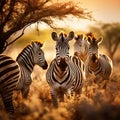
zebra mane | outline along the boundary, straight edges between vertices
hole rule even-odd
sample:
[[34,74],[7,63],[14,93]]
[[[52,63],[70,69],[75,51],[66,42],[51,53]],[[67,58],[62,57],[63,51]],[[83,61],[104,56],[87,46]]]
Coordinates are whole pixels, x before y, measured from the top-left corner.
[[33,47],[35,43],[36,44],[41,47],[44,45],[40,42],[36,41],[32,42],[31,44]]
[[60,41],[63,42],[65,41],[64,34],[62,33],[58,36],[62,36],[61,37]]
[[88,37],[90,37],[93,42],[93,43],[97,40],[95,36],[92,32],[90,32],[85,35]]
[[[37,41],[36,41],[34,42],[33,42],[25,47],[22,51],[18,56],[16,60],[18,60],[24,52],[26,54],[29,56],[31,52],[31,55],[34,48],[35,44],[40,47],[44,46],[43,45],[43,44]],[[28,51],[28,49],[29,49],[29,50]]]

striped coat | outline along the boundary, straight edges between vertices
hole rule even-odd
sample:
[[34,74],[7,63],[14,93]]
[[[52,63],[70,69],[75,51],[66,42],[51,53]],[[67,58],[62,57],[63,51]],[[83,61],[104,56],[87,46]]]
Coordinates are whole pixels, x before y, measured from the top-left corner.
[[0,93],[2,97],[2,98],[6,111],[10,113],[14,113],[14,108],[12,98],[13,92],[16,88],[16,86],[18,82],[18,80],[20,76],[20,69],[16,61],[15,62],[12,58],[5,55],[0,55]]
[[75,82],[73,91],[75,92],[75,96],[78,95],[80,95],[84,82],[85,78],[85,74],[84,63],[82,61],[78,56],[74,55],[71,59],[72,59],[73,65],[71,66],[73,66],[72,70],[73,70],[75,77]]
[[70,32],[68,36],[62,33],[59,34],[59,38],[55,32],[53,32],[52,35],[53,40],[57,41],[56,42],[56,58],[52,60],[46,74],[46,79],[48,83],[50,86],[50,91],[54,107],[58,107],[58,101],[57,99],[61,100],[59,101],[64,101],[64,94],[68,95],[68,90],[74,91],[78,92],[78,91],[77,87],[81,85],[81,79],[78,79],[80,80],[76,82],[76,73],[78,78],[81,78],[81,73],[80,75],[78,69],[77,65],[74,64],[73,61],[69,55],[69,47],[70,49],[68,42],[73,39],[74,35],[73,36],[73,32]]
[[93,37],[94,38],[88,37],[88,41],[90,45],[89,44],[89,49],[87,59],[85,62],[85,68],[86,74],[86,78],[90,79],[90,77],[94,75],[94,81],[96,84],[97,82],[99,86],[100,83],[105,83],[102,86],[102,88],[105,88],[107,83],[107,80],[109,80],[111,74],[113,69],[112,61],[108,56],[104,54],[100,54],[98,51],[98,46],[101,42],[102,40],[101,38],[97,39]]
[[16,90],[21,90],[21,91],[23,98],[25,98],[26,99],[28,95],[30,88],[30,86],[32,82],[31,74],[35,65],[37,65],[41,67],[43,68],[41,69],[47,69],[48,65],[46,60],[45,59],[44,53],[42,49],[41,50],[42,44],[39,42],[32,42],[32,43],[25,47],[23,50],[18,56],[16,60],[18,63],[20,67],[21,72],[21,76],[18,82],[18,84]]

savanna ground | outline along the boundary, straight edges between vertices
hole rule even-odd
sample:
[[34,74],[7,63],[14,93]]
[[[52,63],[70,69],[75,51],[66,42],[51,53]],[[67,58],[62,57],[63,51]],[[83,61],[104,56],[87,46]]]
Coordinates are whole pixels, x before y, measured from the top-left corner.
[[[20,95],[18,99],[16,99],[16,94],[13,95],[14,100],[15,114],[15,119],[18,120],[116,120],[120,119],[120,74],[119,69],[120,65],[120,61],[119,57],[116,57],[115,61],[114,68],[112,75],[108,83],[107,88],[106,90],[95,90],[91,89],[95,86],[91,86],[90,97],[88,98],[83,92],[81,95],[77,100],[72,100],[74,99],[66,100],[66,98],[64,103],[60,103],[58,109],[53,108],[51,97],[49,91],[49,87],[46,81],[45,74],[46,74],[46,70],[42,70],[39,66],[35,66],[34,72],[32,74],[33,81],[31,86],[30,88],[30,92],[28,98],[24,103],[26,107],[27,112],[25,113],[24,114],[22,108],[18,102],[22,102],[22,98]],[[46,43],[44,48],[45,56],[49,65],[55,54],[55,49],[54,45],[55,45],[53,41],[49,41],[51,42]],[[11,49],[4,53],[10,56],[14,59],[15,59],[21,50],[22,49],[16,49],[13,45]],[[5,113],[3,104],[1,98],[0,99],[0,120],[7,120],[8,118],[6,113]]]

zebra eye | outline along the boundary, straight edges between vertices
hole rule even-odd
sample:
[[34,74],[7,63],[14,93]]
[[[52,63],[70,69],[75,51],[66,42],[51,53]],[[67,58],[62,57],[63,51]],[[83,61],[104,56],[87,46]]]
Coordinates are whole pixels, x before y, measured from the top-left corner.
[[41,55],[41,53],[38,54]]

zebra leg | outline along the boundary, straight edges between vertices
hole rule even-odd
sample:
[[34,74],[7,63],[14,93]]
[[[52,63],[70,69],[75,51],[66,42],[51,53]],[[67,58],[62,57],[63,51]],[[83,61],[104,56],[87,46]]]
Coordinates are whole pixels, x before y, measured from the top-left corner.
[[64,102],[64,93],[60,93],[59,96],[59,100],[60,102]]
[[[28,85],[24,85],[24,86],[21,90],[22,96],[25,101],[27,99],[30,88],[30,86]],[[22,112],[23,113],[25,114],[28,113],[28,108],[24,102],[23,100],[21,104]]]
[[13,92],[9,91],[11,92],[3,93],[1,94],[4,105],[6,110],[9,114],[9,116],[10,120],[13,120],[14,118],[14,109],[12,97]]
[[88,80],[85,80],[83,86],[83,88],[82,93],[87,96],[89,84],[88,85]]
[[12,94],[14,93],[10,92],[7,92],[9,93],[2,94],[2,97],[6,111],[10,113],[14,113],[14,109],[12,101]]
[[29,91],[30,91],[30,85],[24,85],[24,86],[21,90],[22,95],[24,99],[27,99]]
[[77,100],[79,100],[81,95],[82,89],[80,87],[79,89],[75,91],[75,95],[74,99]]
[[106,89],[108,80],[104,80],[99,84],[99,88],[104,89]]
[[75,96],[74,95],[74,87],[73,85],[70,89],[71,97]]
[[102,78],[99,74],[99,76],[95,76],[97,77],[94,79],[95,84],[96,82],[98,86],[100,89],[106,89],[107,84],[108,80],[104,79],[103,80],[103,76]]
[[75,93],[73,86],[74,87],[73,85],[70,89],[71,98],[74,99],[74,94],[75,96],[74,92]]
[[69,98],[70,100],[70,96],[67,89],[65,93],[65,94],[68,100]]
[[52,89],[51,88],[50,92],[52,99],[53,105],[56,109],[58,106],[57,95],[55,91]]

